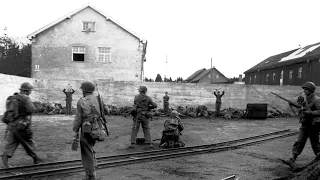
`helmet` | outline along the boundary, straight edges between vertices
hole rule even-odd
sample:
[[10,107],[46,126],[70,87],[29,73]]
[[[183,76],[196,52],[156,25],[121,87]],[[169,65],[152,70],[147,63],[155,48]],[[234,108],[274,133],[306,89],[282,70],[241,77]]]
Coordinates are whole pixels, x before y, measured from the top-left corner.
[[302,86],[302,88],[304,88],[308,89],[313,92],[315,91],[316,87],[314,83],[309,81],[307,82],[305,82]]
[[167,90],[165,93],[166,94],[168,94]]
[[170,117],[179,117],[180,113],[175,110],[173,110],[172,112],[171,110]]
[[24,90],[29,91],[33,90],[34,88],[32,84],[28,82],[25,82],[21,84],[20,90]]
[[85,81],[87,82],[83,82],[81,85],[80,89],[83,89],[81,90],[87,92],[91,92],[95,91],[95,87],[94,83],[93,83],[89,81]]
[[146,92],[147,91],[147,87],[145,85],[141,85],[143,86],[140,86],[138,90],[142,92]]

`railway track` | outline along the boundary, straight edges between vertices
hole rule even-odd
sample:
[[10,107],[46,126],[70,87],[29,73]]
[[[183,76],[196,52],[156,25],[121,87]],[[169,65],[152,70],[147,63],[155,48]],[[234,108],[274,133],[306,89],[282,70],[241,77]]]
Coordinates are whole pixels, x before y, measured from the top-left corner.
[[[97,169],[107,168],[142,162],[154,160],[160,160],[198,154],[211,153],[219,152],[242,148],[242,147],[259,144],[268,141],[280,138],[283,138],[295,135],[299,133],[295,131],[293,132],[289,129],[285,129],[287,130],[283,130],[265,134],[235,140],[212,144],[186,147],[170,149],[164,149],[133,153],[123,154],[111,156],[105,156],[97,158]],[[0,179],[15,179],[38,178],[47,176],[51,176],[60,174],[73,173],[83,171],[81,160],[72,160],[68,161],[61,161],[57,162],[45,163],[34,165],[14,167],[6,169],[1,169],[0,174]]]

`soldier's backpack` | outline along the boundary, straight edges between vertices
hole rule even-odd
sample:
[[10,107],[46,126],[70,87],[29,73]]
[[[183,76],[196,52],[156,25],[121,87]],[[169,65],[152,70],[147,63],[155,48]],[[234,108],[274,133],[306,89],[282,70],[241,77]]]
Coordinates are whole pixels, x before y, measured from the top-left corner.
[[[23,105],[24,101],[17,95],[11,95],[13,96],[9,96],[6,101],[6,110],[3,115],[2,118],[2,122],[6,124],[17,119],[18,119],[19,115],[19,110]],[[18,107],[15,105],[18,104]]]
[[106,139],[107,133],[105,128],[103,124],[104,123],[102,120],[100,116],[100,114],[97,110],[94,105],[90,104],[84,99],[85,101],[90,107],[92,111],[93,115],[93,121],[91,122],[87,122],[83,123],[82,127],[83,129],[82,131],[90,134],[92,138],[98,141],[103,141]]
[[173,148],[176,147],[183,147],[184,145],[184,143],[182,144],[181,145],[182,141],[180,141],[180,137],[179,122],[177,119],[170,119],[166,121],[165,120],[164,126],[165,130],[162,132],[162,136],[159,147]]

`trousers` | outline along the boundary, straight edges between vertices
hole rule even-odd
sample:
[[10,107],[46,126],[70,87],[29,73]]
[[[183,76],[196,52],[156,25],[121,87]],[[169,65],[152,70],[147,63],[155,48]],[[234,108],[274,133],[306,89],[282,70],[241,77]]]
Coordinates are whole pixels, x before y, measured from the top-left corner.
[[298,137],[296,141],[293,146],[292,151],[293,155],[296,156],[300,155],[304,148],[307,140],[309,138],[314,154],[316,154],[320,152],[319,133],[319,125],[313,125],[313,126],[310,124],[302,124],[300,128],[299,127],[299,132]]
[[168,102],[164,102],[163,107],[164,105],[164,113],[167,114],[169,113],[169,103]]
[[37,156],[35,151],[36,147],[35,143],[33,139],[31,127],[29,126],[28,126],[24,129],[19,129],[15,126],[12,126],[8,128],[6,139],[6,144],[4,148],[4,152],[3,152],[2,156],[8,156],[8,158],[11,158],[19,145],[20,144],[22,145],[28,155],[33,158],[36,158]]
[[150,144],[151,142],[150,127],[149,123],[149,119],[147,118],[143,115],[141,115],[138,119],[134,118],[133,119],[132,129],[131,138],[131,144],[136,144],[136,141],[137,135],[139,131],[140,123],[141,125],[143,130],[145,141],[145,143]]
[[93,149],[94,146],[96,142],[91,136],[90,133],[81,133],[80,140],[81,156],[82,162],[85,172],[86,176],[90,179],[95,179],[96,177],[95,167],[97,166],[95,152]]
[[69,114],[70,116],[71,112],[71,101],[66,101],[66,114]]
[[216,102],[215,111],[216,109],[216,114],[219,114],[221,106],[221,102]]

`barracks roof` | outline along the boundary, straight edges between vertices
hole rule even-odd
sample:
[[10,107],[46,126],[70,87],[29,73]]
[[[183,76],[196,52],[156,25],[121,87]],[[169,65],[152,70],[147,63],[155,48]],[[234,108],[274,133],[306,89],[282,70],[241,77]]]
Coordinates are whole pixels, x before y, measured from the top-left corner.
[[305,46],[301,48],[296,49],[286,52],[272,56],[268,58],[244,72],[245,74],[248,73],[269,69],[275,68],[302,62],[309,60],[312,60],[317,58],[320,57],[320,42],[314,44]]

